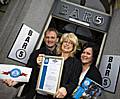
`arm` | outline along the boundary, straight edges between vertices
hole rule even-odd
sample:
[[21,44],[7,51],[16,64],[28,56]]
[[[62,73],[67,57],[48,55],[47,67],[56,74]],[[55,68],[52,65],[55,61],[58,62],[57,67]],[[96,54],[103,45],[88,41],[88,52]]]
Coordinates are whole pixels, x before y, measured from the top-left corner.
[[102,78],[100,73],[97,67],[95,66],[91,66],[87,73],[85,77],[87,77],[91,79],[101,85],[102,85]]
[[68,93],[68,95],[71,95],[75,88],[77,87],[79,79],[80,74],[82,71],[82,65],[80,61],[79,60],[75,60],[73,63],[72,69],[71,72],[72,70],[70,78],[68,79],[70,79],[68,84],[65,85],[65,87]]
[[64,68],[61,81],[61,89],[60,87],[56,93],[56,97],[59,98],[63,98],[67,96],[70,96],[71,95],[73,91],[76,87],[78,84],[79,76],[82,70],[81,64],[78,60],[74,59],[76,60],[69,59],[69,61],[66,61],[64,65]]
[[4,79],[3,82],[10,87],[15,86],[17,83],[18,85],[18,82],[11,79]]

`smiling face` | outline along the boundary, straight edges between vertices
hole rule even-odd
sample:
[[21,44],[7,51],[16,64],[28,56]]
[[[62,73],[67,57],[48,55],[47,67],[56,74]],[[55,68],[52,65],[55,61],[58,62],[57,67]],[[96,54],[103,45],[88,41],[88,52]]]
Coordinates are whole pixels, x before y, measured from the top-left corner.
[[66,55],[65,54],[69,56],[67,57],[71,56],[69,57],[73,57],[76,51],[77,46],[78,44],[78,40],[77,36],[73,33],[64,33],[61,38],[57,47],[57,54],[60,55],[64,55],[62,54]]
[[57,33],[56,35],[55,31],[50,31],[46,32],[46,34],[44,40],[47,46],[47,47],[51,48],[55,46],[57,41]]
[[92,63],[93,59],[93,51],[91,47],[87,47],[89,48],[84,49],[81,55],[81,60],[83,64],[89,64],[90,65]]
[[67,39],[63,41],[61,48],[64,53],[68,53],[72,52],[73,48],[73,44],[72,41],[71,41],[68,39]]

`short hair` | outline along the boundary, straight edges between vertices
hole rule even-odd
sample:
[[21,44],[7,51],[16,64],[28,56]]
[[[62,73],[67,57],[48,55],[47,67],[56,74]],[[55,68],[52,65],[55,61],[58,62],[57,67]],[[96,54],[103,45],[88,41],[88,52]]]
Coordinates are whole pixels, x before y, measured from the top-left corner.
[[57,47],[57,53],[60,54],[62,53],[61,47],[63,43],[66,39],[70,40],[73,44],[73,49],[71,53],[70,54],[71,57],[73,57],[76,52],[76,51],[78,44],[78,40],[77,36],[73,33],[64,33],[61,38],[59,43]]
[[49,32],[53,31],[57,34],[55,35],[58,35],[58,32],[55,28],[51,27],[49,28],[45,31],[45,35],[46,37],[46,33]]

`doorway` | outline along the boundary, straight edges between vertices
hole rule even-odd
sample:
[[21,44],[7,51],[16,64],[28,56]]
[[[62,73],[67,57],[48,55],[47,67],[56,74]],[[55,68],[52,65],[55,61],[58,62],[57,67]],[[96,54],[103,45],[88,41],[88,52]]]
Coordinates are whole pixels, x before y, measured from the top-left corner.
[[38,46],[37,47],[39,48],[43,46],[44,46],[44,40],[43,42],[44,34],[45,30],[48,28],[53,27],[51,28],[56,28],[58,31],[58,37],[60,38],[62,34],[67,33],[71,33],[69,32],[76,33],[74,34],[78,37],[79,41],[79,45],[77,49],[76,56],[78,58],[79,58],[82,47],[82,45],[83,45],[87,42],[92,42],[99,46],[99,53],[98,57],[100,57],[100,54],[102,50],[101,49],[104,43],[105,39],[105,33],[100,32],[102,31],[98,31],[94,29],[93,29],[80,25],[73,23],[63,19],[63,20],[59,18],[54,17],[51,15],[48,20],[46,25],[43,31],[43,33],[41,37],[41,39]]

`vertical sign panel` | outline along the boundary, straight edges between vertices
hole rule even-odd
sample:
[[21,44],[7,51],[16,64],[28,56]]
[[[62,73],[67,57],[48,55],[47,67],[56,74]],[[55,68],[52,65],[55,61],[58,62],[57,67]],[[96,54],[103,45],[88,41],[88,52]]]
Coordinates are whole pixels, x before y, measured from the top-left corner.
[[120,62],[120,56],[114,55],[103,55],[101,62],[100,67],[99,69],[102,75],[102,79],[103,81],[102,85],[104,88],[104,90],[114,93],[115,92],[115,88],[117,84],[118,74],[119,74]]
[[23,63],[27,63],[28,59],[34,48],[39,37],[39,33],[34,30],[28,26],[24,24],[23,23],[21,30],[20,28],[19,34],[15,41],[15,43],[14,43],[10,52],[8,56],[8,58],[10,58]]

